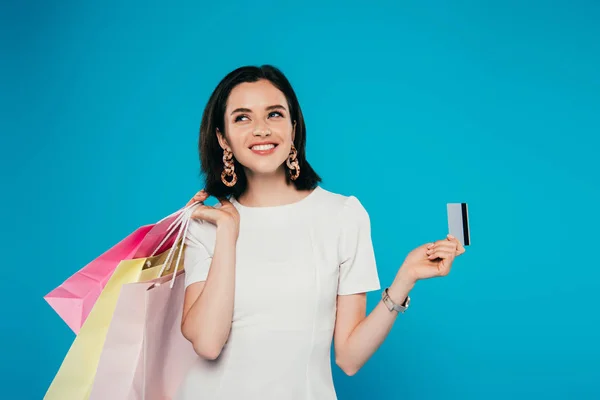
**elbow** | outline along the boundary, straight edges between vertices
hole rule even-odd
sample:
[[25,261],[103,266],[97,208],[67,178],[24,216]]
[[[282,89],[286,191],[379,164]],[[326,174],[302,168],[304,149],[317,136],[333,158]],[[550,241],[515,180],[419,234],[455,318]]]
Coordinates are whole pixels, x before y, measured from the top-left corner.
[[348,376],[353,376],[360,370],[360,366],[357,365],[342,359],[343,358],[336,357],[336,365]]
[[191,343],[194,350],[196,354],[200,357],[204,359],[211,360],[216,360],[220,356],[223,346],[222,344],[218,344],[213,340],[205,340],[208,338],[197,337],[200,336],[196,333],[193,333],[186,329],[185,330],[185,326],[182,326],[182,333],[185,338]]
[[198,356],[207,360],[216,360],[219,356],[223,347],[212,345],[213,346],[208,345],[204,345],[197,341],[192,343],[194,350]]

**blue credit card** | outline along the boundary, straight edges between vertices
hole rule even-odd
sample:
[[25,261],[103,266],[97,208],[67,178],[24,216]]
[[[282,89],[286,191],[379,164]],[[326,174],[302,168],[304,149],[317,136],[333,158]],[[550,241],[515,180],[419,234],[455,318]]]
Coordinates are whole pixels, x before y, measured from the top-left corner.
[[447,203],[448,225],[449,233],[458,239],[463,246],[470,246],[470,235],[468,211],[467,203]]

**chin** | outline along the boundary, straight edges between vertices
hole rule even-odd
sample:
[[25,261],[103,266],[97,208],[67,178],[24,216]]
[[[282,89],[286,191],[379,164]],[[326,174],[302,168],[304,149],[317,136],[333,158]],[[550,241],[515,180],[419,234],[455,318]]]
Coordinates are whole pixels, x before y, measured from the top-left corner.
[[264,159],[256,159],[256,156],[252,156],[247,160],[243,160],[247,162],[238,161],[248,170],[254,175],[272,175],[277,174],[284,164],[287,159],[281,160],[276,159],[273,157],[264,157]]
[[263,168],[247,168],[247,171],[249,171],[251,175],[256,176],[274,176],[283,172],[285,172],[280,168],[271,168],[267,169]]
[[253,164],[246,167],[247,172],[254,176],[271,176],[276,175],[282,172],[283,170],[280,165],[259,165]]

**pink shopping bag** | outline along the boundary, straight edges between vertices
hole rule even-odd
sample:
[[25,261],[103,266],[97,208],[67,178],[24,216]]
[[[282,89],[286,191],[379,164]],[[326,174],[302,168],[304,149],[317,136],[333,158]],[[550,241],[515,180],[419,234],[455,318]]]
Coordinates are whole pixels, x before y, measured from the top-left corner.
[[85,321],[102,290],[120,261],[132,258],[148,233],[155,225],[147,225],[138,228],[125,238],[81,269],[44,297],[46,301],[59,315],[77,335],[81,327]]
[[178,388],[197,357],[191,343],[184,338],[181,332],[181,323],[184,293],[184,271],[178,271],[172,289],[169,281],[173,278],[172,274],[149,282],[133,283],[123,285],[104,345],[89,400],[121,399],[125,400],[150,399],[162,400],[174,398]]
[[154,224],[142,226],[97,258],[77,272],[56,288],[43,297],[77,335],[81,327],[85,321],[103,289],[120,261],[148,257],[164,252],[172,247],[182,222],[186,207],[177,211]]

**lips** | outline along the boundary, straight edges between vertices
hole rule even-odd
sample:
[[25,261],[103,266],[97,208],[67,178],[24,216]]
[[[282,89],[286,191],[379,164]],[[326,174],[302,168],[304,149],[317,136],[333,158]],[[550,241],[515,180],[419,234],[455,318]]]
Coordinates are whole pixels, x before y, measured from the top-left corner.
[[273,153],[278,145],[277,143],[269,142],[259,142],[261,143],[256,143],[252,145],[249,147],[251,151],[255,154],[263,156],[269,155]]
[[277,143],[269,142],[259,142],[261,143],[256,143],[250,146],[249,148],[254,151],[266,151],[271,150],[277,147]]

